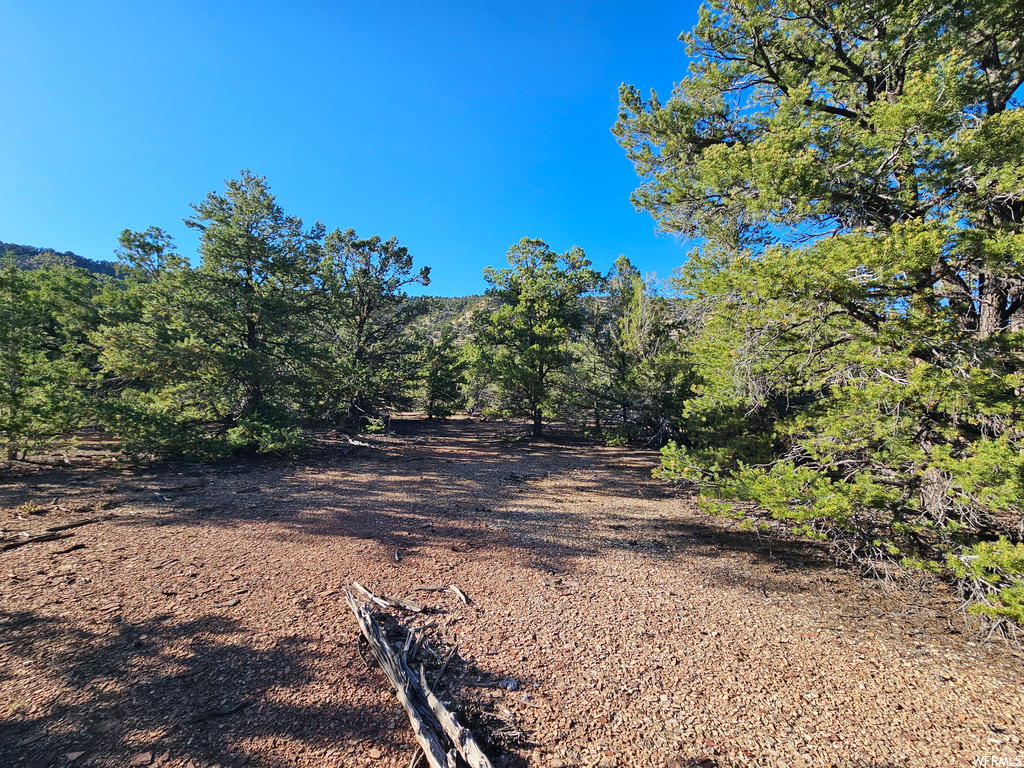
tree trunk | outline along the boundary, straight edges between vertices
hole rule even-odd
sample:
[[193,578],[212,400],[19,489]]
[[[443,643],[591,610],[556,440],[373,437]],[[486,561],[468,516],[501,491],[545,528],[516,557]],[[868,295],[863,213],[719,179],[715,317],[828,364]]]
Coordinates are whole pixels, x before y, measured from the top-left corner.
[[239,419],[246,418],[256,413],[264,400],[262,386],[258,383],[251,383],[247,386],[246,391],[240,410]]
[[533,421],[532,436],[536,438],[542,437],[542,430],[543,426],[542,417],[542,412],[540,408],[534,408]]
[[347,429],[352,429],[356,431],[362,431],[364,425],[363,421],[364,417],[363,411],[357,406],[355,402],[350,402],[346,410],[346,415],[345,424]]
[[991,336],[1003,329],[1006,324],[1005,311],[1007,304],[1007,291],[1001,280],[993,274],[979,273],[979,310],[978,337],[983,339]]
[[[249,379],[245,384],[245,393],[239,418],[246,418],[257,412],[263,401],[263,386],[258,373],[250,371],[247,377]],[[246,345],[247,357],[253,357],[258,343],[258,326],[255,320],[249,316],[246,320]]]

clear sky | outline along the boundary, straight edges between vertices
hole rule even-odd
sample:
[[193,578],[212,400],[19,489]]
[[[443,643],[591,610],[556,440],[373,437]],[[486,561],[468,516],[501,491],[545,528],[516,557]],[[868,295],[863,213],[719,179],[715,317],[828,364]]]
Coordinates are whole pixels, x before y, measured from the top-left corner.
[[432,266],[431,294],[454,295],[483,292],[482,268],[503,265],[508,247],[523,236],[543,238],[559,252],[579,244],[601,271],[623,252],[641,269],[664,276],[685,259],[685,245],[655,233],[653,219],[633,209],[628,197],[639,181],[612,135],[621,81],[666,93],[686,72],[685,46],[676,37],[696,22],[697,2],[414,2],[110,1],[0,0],[0,92],[5,107],[0,132],[0,241],[70,250],[92,259],[112,259],[119,231],[159,225],[174,235],[183,254],[195,254],[197,238],[180,223],[195,202],[246,167],[266,177],[285,212],[365,235],[397,236],[419,265]]

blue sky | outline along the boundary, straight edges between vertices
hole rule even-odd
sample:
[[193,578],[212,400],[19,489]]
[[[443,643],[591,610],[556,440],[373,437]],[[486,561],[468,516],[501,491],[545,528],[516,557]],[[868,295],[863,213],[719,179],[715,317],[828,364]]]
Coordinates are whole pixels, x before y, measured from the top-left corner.
[[366,235],[396,236],[433,275],[429,293],[451,296],[484,291],[483,267],[504,265],[507,248],[523,236],[543,238],[559,252],[579,244],[602,271],[622,252],[640,268],[664,276],[685,259],[685,245],[655,233],[653,219],[632,209],[628,196],[639,180],[609,131],[617,116],[617,88],[622,81],[665,93],[686,73],[685,47],[676,37],[695,23],[698,3],[530,2],[496,4],[399,2],[61,2],[4,0],[0,36],[0,80],[5,116],[0,125],[0,240],[67,250],[95,259],[111,259],[119,231],[159,225],[174,235],[183,254],[195,254],[196,238],[181,222],[194,203],[245,167],[265,176],[286,212]]

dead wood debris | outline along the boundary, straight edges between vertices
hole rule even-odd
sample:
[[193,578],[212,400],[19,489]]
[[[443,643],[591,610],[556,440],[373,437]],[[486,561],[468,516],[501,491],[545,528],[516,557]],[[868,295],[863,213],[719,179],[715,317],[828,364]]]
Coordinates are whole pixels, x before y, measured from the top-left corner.
[[[409,630],[402,644],[400,653],[395,650],[371,612],[368,605],[361,605],[350,590],[345,589],[346,599],[357,620],[363,637],[406,711],[417,742],[430,768],[456,768],[459,757],[472,768],[492,768],[492,765],[475,740],[471,732],[459,724],[454,714],[444,706],[428,684],[425,667],[421,664],[418,677],[412,670],[416,656],[427,641],[422,628]],[[352,587],[373,605],[389,607],[396,599],[383,599],[355,582]],[[432,684],[437,687],[450,659],[454,654],[453,650]],[[416,765],[419,759],[414,753],[411,765]]]
[[381,607],[388,608],[396,608],[414,613],[423,613],[423,607],[416,603],[402,598],[394,597],[389,597],[382,595],[375,595],[357,582],[353,582],[353,587],[371,602]]

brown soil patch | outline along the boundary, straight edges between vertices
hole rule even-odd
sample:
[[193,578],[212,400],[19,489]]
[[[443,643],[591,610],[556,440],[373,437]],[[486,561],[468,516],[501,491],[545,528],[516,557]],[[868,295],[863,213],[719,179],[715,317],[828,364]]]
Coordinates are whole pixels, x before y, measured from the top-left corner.
[[[109,520],[73,529],[75,536],[0,552],[0,766],[407,766],[412,749],[411,730],[379,671],[365,666],[356,647],[357,628],[340,591],[353,580],[385,594],[415,599],[433,609],[439,641],[459,644],[461,659],[446,695],[467,720],[512,734],[490,742],[496,765],[515,766],[825,766],[968,765],[983,754],[1022,758],[1024,671],[1020,656],[1002,647],[977,644],[959,633],[951,597],[871,584],[832,565],[813,545],[765,540],[695,511],[691,501],[650,480],[654,452],[587,446],[567,440],[534,444],[501,440],[502,427],[461,420],[442,426],[411,419],[395,422],[396,434],[367,438],[373,447],[346,454],[330,440],[310,459],[123,469],[95,466],[0,475],[0,523],[5,541],[88,517],[112,514]],[[476,610],[447,593],[415,592],[417,586],[455,583],[475,601]],[[49,510],[22,520],[13,511],[30,500]],[[505,681],[504,688],[471,686],[480,681]]]

